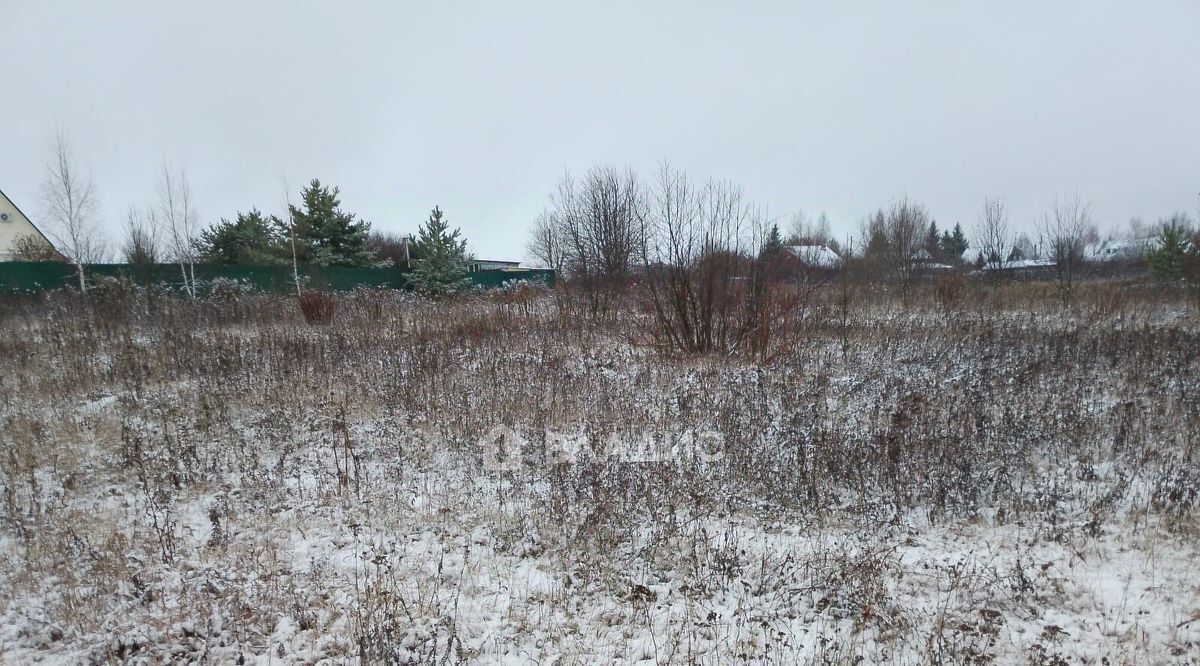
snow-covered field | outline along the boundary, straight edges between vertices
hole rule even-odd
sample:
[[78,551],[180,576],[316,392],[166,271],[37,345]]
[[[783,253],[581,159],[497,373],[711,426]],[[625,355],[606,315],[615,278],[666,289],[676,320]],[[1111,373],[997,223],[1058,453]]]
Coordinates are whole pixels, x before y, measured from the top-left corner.
[[332,326],[308,326],[286,298],[256,297],[194,305],[178,299],[114,297],[89,305],[64,296],[15,305],[0,317],[0,502],[0,663],[149,663],[863,663],[1200,663],[1200,326],[1186,306],[1084,297],[1068,312],[1047,299],[1025,306],[1013,295],[948,312],[919,303],[909,310],[865,297],[848,318],[815,306],[777,359],[764,366],[733,358],[669,358],[642,344],[635,314],[596,324],[558,311],[552,300],[517,305],[484,299],[444,307],[363,294],[343,298]]

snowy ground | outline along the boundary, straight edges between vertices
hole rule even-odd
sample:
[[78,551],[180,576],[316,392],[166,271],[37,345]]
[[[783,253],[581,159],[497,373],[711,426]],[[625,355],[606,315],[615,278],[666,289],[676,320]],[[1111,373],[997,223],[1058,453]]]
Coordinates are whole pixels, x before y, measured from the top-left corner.
[[[1200,663],[1200,540],[1197,528],[1197,334],[1189,314],[1140,311],[1098,320],[1085,311],[1075,319],[1009,312],[950,321],[934,314],[863,313],[853,344],[818,331],[796,356],[764,368],[732,361],[660,361],[619,334],[529,333],[562,325],[552,314],[497,315],[484,308],[436,321],[425,311],[405,311],[385,326],[352,319],[326,330],[278,317],[208,326],[137,320],[98,330],[25,317],[1,324],[20,341],[3,349],[4,522],[0,523],[0,660],[4,663],[558,663]],[[665,441],[700,430],[720,433],[723,449],[700,460],[668,445],[637,457],[597,453],[603,444],[627,439]],[[497,425],[525,443],[497,465]],[[574,445],[566,460],[547,451],[555,441]],[[475,313],[481,328],[456,328]]]

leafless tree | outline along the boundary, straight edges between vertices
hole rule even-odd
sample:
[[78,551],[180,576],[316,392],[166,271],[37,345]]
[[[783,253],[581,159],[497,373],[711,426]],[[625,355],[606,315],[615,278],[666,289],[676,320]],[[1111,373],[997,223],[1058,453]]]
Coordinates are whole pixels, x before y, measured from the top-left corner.
[[1007,211],[1003,202],[997,198],[987,197],[985,200],[978,228],[976,232],[981,253],[986,265],[999,274],[1008,264],[1014,242],[1009,226]]
[[542,212],[535,220],[527,246],[527,252],[532,259],[543,266],[561,272],[563,264],[563,252],[560,222],[553,211],[547,210]]
[[560,182],[552,200],[551,213],[557,224],[562,251],[562,265],[568,279],[579,287],[591,316],[607,315],[614,295],[622,290],[631,276],[634,256],[640,244],[639,235],[643,227],[645,212],[645,194],[636,173],[631,170],[622,172],[612,167],[597,167],[588,172],[578,183],[568,173]]
[[1013,242],[1012,250],[1010,254],[1010,258],[1021,260],[1036,260],[1041,258],[1041,250],[1038,244],[1033,241],[1028,234],[1023,232],[1018,234]]
[[161,252],[158,235],[159,225],[155,211],[151,209],[140,209],[134,206],[130,206],[126,214],[123,243],[121,249],[122,258],[126,263],[136,266],[148,266],[159,262]]
[[14,261],[29,262],[61,262],[65,260],[64,256],[60,253],[48,242],[38,234],[25,234],[15,237],[12,244],[12,257]]
[[48,229],[58,248],[76,268],[80,291],[86,290],[86,266],[103,260],[107,250],[96,220],[96,194],[90,175],[82,172],[74,162],[68,138],[61,131],[56,134],[51,149],[51,158],[47,165],[42,190],[45,219],[50,223]]
[[919,265],[919,255],[926,231],[929,227],[929,215],[924,206],[911,202],[906,197],[892,205],[883,220],[883,233],[886,243],[884,254],[889,274],[896,285],[900,288],[902,297],[906,302],[916,279]]
[[1130,219],[1128,225],[1128,234],[1127,238],[1131,240],[1139,240],[1145,238],[1146,234],[1146,225],[1144,220],[1139,216],[1135,216]]
[[182,166],[175,172],[164,162],[159,180],[158,189],[159,202],[158,209],[159,220],[165,229],[167,245],[171,260],[179,266],[183,280],[184,288],[192,298],[196,297],[195,265],[197,257],[194,241],[198,228],[198,220],[185,170]]
[[408,234],[404,236],[389,232],[372,230],[366,237],[364,242],[365,248],[373,254],[377,259],[385,262],[390,261],[392,266],[411,268],[411,247],[413,240]]
[[820,246],[829,244],[832,238],[831,228],[828,218],[823,211],[815,221],[810,220],[802,210],[795,212],[792,216],[787,242],[791,245]]
[[752,332],[747,324],[745,305],[746,290],[751,288],[751,260],[747,254],[754,244],[753,223],[757,218],[756,212],[744,199],[741,189],[727,183],[711,181],[697,187],[684,173],[664,163],[655,182],[640,254],[645,270],[645,285],[655,313],[656,330],[666,346],[691,353],[735,350]]
[[1079,193],[1056,200],[1048,213],[1043,216],[1040,232],[1050,259],[1054,261],[1060,289],[1065,303],[1070,302],[1074,286],[1085,258],[1085,249],[1088,237],[1095,233],[1091,223],[1090,205],[1082,200]]

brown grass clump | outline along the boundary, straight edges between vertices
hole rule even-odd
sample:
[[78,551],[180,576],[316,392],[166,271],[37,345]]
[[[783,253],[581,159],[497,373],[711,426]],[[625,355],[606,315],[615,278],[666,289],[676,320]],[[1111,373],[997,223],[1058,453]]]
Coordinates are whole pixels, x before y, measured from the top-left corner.
[[309,324],[320,325],[326,325],[332,322],[336,309],[337,303],[333,294],[323,290],[304,290],[298,297],[298,304],[305,319]]

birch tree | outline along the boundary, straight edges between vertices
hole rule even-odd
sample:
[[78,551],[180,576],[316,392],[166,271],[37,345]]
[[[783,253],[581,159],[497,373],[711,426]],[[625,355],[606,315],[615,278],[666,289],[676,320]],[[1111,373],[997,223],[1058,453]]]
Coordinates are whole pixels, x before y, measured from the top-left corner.
[[100,262],[105,255],[106,247],[96,219],[96,195],[92,178],[75,163],[68,138],[61,130],[55,136],[42,188],[45,219],[48,223],[48,230],[58,248],[76,269],[80,291],[86,291],[86,265]]
[[169,165],[164,162],[158,183],[159,217],[164,228],[171,261],[179,266],[185,289],[193,299],[197,294],[194,268],[197,256],[197,252],[193,241],[198,230],[198,222],[190,188],[186,175],[186,171],[182,166],[173,172]]

